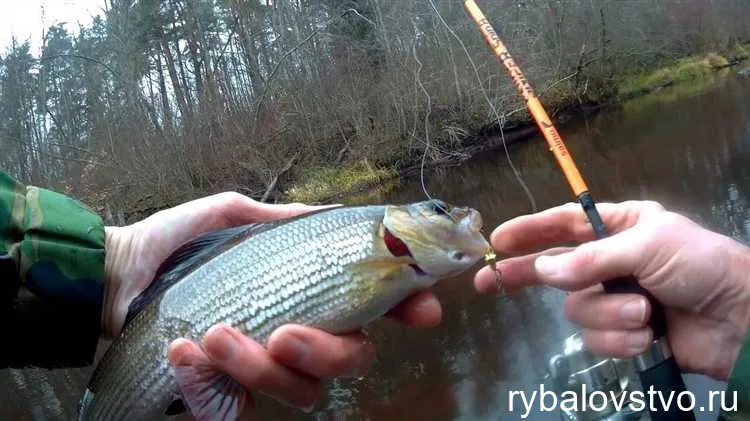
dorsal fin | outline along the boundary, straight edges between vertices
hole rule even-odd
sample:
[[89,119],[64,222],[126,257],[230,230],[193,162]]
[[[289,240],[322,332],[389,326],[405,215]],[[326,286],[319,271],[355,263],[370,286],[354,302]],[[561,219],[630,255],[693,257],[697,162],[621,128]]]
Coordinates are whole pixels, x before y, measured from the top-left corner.
[[150,303],[173,285],[204,263],[232,247],[243,240],[299,219],[338,208],[326,208],[289,218],[222,229],[206,233],[186,242],[176,249],[158,268],[151,283],[130,303],[125,321],[125,326]]

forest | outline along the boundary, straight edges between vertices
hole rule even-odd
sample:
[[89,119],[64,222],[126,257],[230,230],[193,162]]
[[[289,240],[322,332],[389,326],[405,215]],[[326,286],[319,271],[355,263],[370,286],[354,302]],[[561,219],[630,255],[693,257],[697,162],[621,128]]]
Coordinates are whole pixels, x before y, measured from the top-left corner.
[[[317,0],[281,2],[266,0],[102,0],[102,12],[90,25],[73,28],[59,24],[45,29],[41,51],[32,51],[28,40],[16,39],[0,56],[0,167],[23,182],[66,192],[108,215],[120,215],[121,220],[215,192],[233,190],[266,202],[313,197],[293,193],[316,177],[379,177],[419,161],[424,153],[430,163],[458,156],[473,136],[527,119],[525,108],[503,68],[493,56],[460,1]],[[552,115],[577,105],[604,103],[622,95],[622,89],[649,72],[688,57],[708,57],[711,65],[746,58],[750,36],[750,4],[745,0],[502,0],[477,1]]]

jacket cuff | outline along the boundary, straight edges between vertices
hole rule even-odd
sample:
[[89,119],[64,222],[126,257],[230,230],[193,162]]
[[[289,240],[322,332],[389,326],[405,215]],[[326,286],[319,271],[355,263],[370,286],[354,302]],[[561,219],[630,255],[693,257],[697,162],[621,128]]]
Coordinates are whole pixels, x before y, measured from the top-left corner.
[[16,280],[2,279],[4,286],[14,285],[10,312],[4,314],[2,322],[13,344],[0,352],[4,366],[72,367],[89,365],[93,362],[101,331],[101,320],[104,285],[104,222],[97,214],[80,203],[64,195],[36,187],[26,187],[16,183],[11,190],[8,186],[8,177],[0,175],[2,208],[10,210],[9,220],[0,223],[5,225],[3,252],[13,263]]

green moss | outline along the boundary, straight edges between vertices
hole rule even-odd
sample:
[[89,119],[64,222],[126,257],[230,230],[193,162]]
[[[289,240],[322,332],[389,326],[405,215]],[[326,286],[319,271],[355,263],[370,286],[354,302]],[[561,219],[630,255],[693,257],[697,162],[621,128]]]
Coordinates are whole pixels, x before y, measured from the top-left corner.
[[334,198],[361,192],[363,190],[374,187],[386,187],[394,185],[393,179],[397,177],[397,171],[387,168],[374,168],[366,163],[360,162],[340,167],[332,167],[328,166],[312,168],[306,171],[299,177],[300,181],[285,192],[288,200],[306,203],[318,203]]
[[744,60],[750,58],[750,42],[745,44],[738,44],[732,49],[731,54],[735,59]]
[[714,69],[722,68],[726,67],[730,65],[730,61],[725,56],[714,53],[710,53],[706,56],[706,60],[713,70]]
[[[669,104],[679,100],[682,100],[700,95],[717,82],[712,77],[698,79],[691,83],[684,83],[675,85],[669,89],[661,91],[658,94],[642,96],[622,103],[623,108],[629,112],[637,111],[638,109],[645,108],[653,109],[653,104]],[[724,70],[729,74],[728,68]],[[723,74],[723,72],[718,73]]]
[[623,78],[619,85],[618,93],[622,97],[626,97],[641,93],[647,93],[663,87],[674,85],[697,80],[713,74],[715,70],[725,67],[729,65],[729,60],[723,56],[713,53],[705,55],[684,58],[671,65],[657,69],[647,73],[642,73],[633,75]]

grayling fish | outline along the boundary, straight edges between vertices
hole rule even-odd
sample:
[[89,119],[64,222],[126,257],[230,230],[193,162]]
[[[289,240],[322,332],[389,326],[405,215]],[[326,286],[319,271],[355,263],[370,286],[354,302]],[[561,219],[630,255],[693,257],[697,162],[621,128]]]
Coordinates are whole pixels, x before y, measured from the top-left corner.
[[478,263],[491,248],[481,233],[481,214],[470,208],[452,207],[439,200],[398,205],[331,208],[287,220],[228,229],[204,235],[184,245],[165,261],[152,283],[132,304],[123,331],[98,364],[79,406],[79,421],[162,420],[180,403],[198,420],[235,420],[239,418],[244,390],[215,367],[191,367],[174,369],[166,359],[167,345],[179,336],[198,342],[210,327],[221,322],[227,323],[264,345],[272,332],[283,324],[294,323],[315,327],[334,334],[355,331],[385,314],[409,295],[433,285],[440,279],[455,276]]

